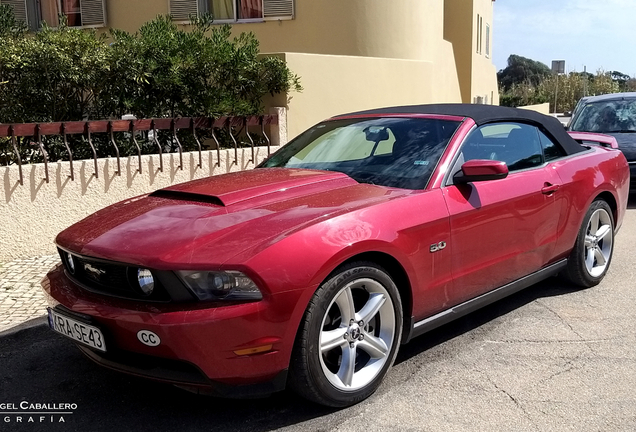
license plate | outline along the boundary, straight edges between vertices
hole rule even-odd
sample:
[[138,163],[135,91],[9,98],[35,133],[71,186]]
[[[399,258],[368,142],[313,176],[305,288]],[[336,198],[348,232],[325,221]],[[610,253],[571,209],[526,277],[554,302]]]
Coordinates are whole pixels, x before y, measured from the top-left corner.
[[62,314],[60,314],[49,308],[48,311],[49,325],[52,330],[69,338],[75,341],[104,352],[106,349],[103,335],[100,329],[90,325],[81,322]]

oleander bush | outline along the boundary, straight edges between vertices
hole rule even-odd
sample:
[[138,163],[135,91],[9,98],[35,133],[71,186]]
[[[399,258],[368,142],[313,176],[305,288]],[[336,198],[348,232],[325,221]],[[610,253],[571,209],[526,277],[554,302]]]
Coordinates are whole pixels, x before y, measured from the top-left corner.
[[[279,57],[259,57],[259,42],[251,32],[232,37],[230,25],[213,25],[212,15],[193,17],[188,31],[176,26],[169,16],[160,16],[144,25],[134,34],[115,29],[110,30],[110,37],[95,31],[68,27],[63,18],[58,28],[45,26],[34,34],[27,33],[25,26],[14,18],[11,6],[0,5],[0,123],[17,123],[112,119],[131,114],[139,118],[262,114],[262,98],[268,94],[302,90],[298,78]],[[65,149],[59,137],[45,137],[44,142],[50,160],[66,159]],[[40,161],[39,154],[33,146],[26,145],[33,140],[28,137],[20,145],[24,160]],[[99,156],[113,156],[113,148],[104,136],[94,135]],[[137,153],[128,136],[120,135],[120,153],[124,155]],[[72,146],[75,159],[92,156],[89,147],[78,142]],[[139,137],[144,153],[156,153],[156,145],[145,135]],[[166,151],[175,150],[175,144],[167,133],[161,133],[161,139]],[[6,141],[0,154],[4,155],[4,163],[12,162],[11,147]],[[186,151],[193,149],[194,141],[184,132],[182,139]]]

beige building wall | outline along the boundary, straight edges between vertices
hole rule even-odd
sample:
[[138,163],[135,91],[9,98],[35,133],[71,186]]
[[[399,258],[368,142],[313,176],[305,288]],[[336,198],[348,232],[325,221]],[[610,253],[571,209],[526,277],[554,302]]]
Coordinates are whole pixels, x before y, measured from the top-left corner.
[[143,24],[154,19],[158,15],[167,15],[169,12],[169,0],[108,0],[106,3],[106,23],[107,27],[119,29],[132,33],[136,32]]
[[[295,18],[251,23],[233,23],[233,33],[253,32],[259,41],[262,53],[284,52],[410,60],[430,62],[434,68],[425,76],[434,82],[433,87],[448,87],[443,93],[450,95],[450,99],[421,99],[418,103],[443,102],[474,102],[476,96],[487,97],[489,103],[498,104],[496,72],[490,58],[485,55],[485,27],[490,26],[490,47],[492,47],[492,0],[319,0],[295,0]],[[144,23],[158,15],[169,13],[169,0],[108,0],[108,26],[134,32]],[[482,54],[477,53],[477,14],[482,18]],[[308,90],[307,79],[311,79],[292,67],[293,71],[301,76],[304,87]],[[461,98],[455,98],[455,88],[460,85]],[[450,66],[455,68],[454,72],[448,73]]]
[[[279,96],[266,100],[267,106],[286,106],[288,110],[287,114],[288,136],[292,138],[319,121],[340,114],[355,111],[395,105],[403,105],[460,100],[460,94],[450,45],[445,45],[446,56],[443,51],[439,54],[449,61],[439,62],[346,56],[336,56],[296,53],[285,53],[277,54],[285,59],[289,67],[302,77],[302,83],[305,89],[300,93],[291,93],[287,98]],[[441,79],[447,80],[447,85],[438,85]]]
[[445,0],[444,37],[453,44],[455,51],[455,60],[457,64],[463,103],[474,103],[478,97],[485,103],[499,105],[498,87],[496,75],[496,69],[492,63],[493,17],[493,0]]
[[518,108],[525,109],[536,111],[543,114],[548,115],[550,114],[549,107],[550,103],[545,103],[541,104],[538,104],[534,105],[522,106]]
[[[393,0],[389,1],[371,0],[295,0],[295,17],[291,20],[276,20],[253,23],[232,23],[234,33],[253,32],[260,42],[261,52],[292,52],[421,60],[432,60],[435,54],[432,49],[443,37],[444,0]],[[133,32],[137,31],[143,24],[159,15],[169,13],[169,0],[108,0],[107,5],[107,26]]]
[[[473,102],[476,97],[481,97],[484,103],[499,105],[498,85],[496,74],[496,69],[492,62],[493,11],[492,0],[473,0],[473,20],[474,22],[472,35],[474,48],[473,52],[471,69],[472,73],[471,81],[472,101],[466,102]],[[481,29],[477,25],[477,16],[479,16],[481,21]]]
[[461,101],[467,103],[472,102],[472,76],[473,38],[473,8],[472,1],[460,0],[445,0],[444,19],[444,39],[450,42],[453,46],[455,63],[457,67],[459,83],[461,91]]

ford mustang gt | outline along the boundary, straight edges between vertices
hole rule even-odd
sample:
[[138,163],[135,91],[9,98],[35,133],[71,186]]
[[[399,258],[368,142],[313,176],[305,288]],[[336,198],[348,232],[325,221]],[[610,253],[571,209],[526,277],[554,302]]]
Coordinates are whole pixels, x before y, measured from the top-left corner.
[[529,111],[492,106],[451,104],[396,107],[341,115],[318,124],[291,141],[254,170],[211,177],[172,186],[104,208],[60,233],[55,240],[62,261],[42,282],[49,301],[50,329],[73,340],[84,354],[97,363],[113,369],[178,385],[192,391],[234,397],[264,395],[289,387],[310,400],[339,408],[362,401],[376,390],[393,363],[400,345],[423,333],[556,274],[583,288],[598,284],[610,268],[615,234],[621,225],[627,205],[630,169],[613,136],[566,132],[556,119]]

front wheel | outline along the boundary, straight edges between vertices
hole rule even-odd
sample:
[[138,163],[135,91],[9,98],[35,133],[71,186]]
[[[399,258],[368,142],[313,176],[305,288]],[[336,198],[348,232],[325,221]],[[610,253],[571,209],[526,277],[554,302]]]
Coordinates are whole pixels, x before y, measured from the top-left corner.
[[611,208],[604,200],[596,200],[591,205],[587,212],[580,230],[574,247],[568,260],[568,265],[564,273],[565,278],[577,285],[584,287],[589,287],[597,285],[603,279],[609,268],[613,252],[614,240],[614,221]]
[[293,389],[307,399],[327,406],[345,407],[365,399],[375,391],[395,359],[402,332],[403,313],[399,292],[389,275],[380,267],[372,263],[359,262],[341,268],[336,275],[328,280],[316,291],[307,309],[294,347],[290,368],[290,384]]

